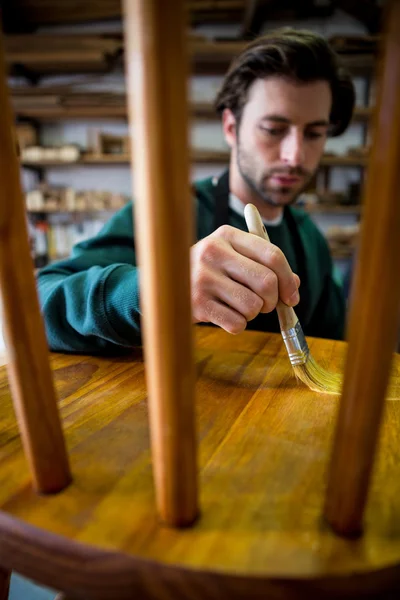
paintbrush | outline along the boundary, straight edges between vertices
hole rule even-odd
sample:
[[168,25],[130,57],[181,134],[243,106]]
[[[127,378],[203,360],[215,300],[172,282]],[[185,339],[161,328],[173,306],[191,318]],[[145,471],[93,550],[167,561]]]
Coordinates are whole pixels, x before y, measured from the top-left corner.
[[[312,356],[300,323],[293,308],[286,305],[279,300],[276,308],[278,316],[281,332],[293,370],[297,378],[307,385],[312,390],[320,393],[339,394],[342,386],[342,375],[329,372],[319,365]],[[244,211],[244,214],[247,226],[249,232],[270,242],[267,232],[257,208],[251,204],[247,204]]]

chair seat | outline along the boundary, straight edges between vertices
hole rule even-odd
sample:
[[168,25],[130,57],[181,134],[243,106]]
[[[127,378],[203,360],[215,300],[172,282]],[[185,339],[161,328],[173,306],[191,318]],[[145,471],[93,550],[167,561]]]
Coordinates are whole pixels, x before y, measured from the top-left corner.
[[[339,397],[317,394],[297,383],[279,335],[248,331],[235,338],[216,328],[200,327],[196,329],[197,401],[201,503],[201,516],[191,529],[169,530],[158,522],[155,509],[149,441],[148,414],[143,358],[139,350],[126,357],[110,358],[52,354],[51,359],[73,474],[73,483],[59,495],[40,496],[33,492],[14,417],[5,368],[0,369],[0,400],[2,408],[0,427],[0,562],[55,587],[65,579],[73,592],[85,589],[88,599],[101,582],[104,598],[125,598],[134,584],[144,586],[137,598],[158,598],[157,586],[165,585],[174,591],[184,581],[188,595],[171,594],[171,598],[200,598],[189,588],[206,586],[210,598],[212,590],[225,591],[233,598],[249,598],[249,588],[279,598],[282,590],[291,598],[291,582],[297,579],[329,596],[352,585],[365,594],[386,577],[391,587],[400,583],[400,402],[387,400],[379,451],[365,521],[365,535],[358,540],[346,541],[335,536],[321,519],[324,485]],[[310,339],[311,354],[328,369],[343,370],[346,343]],[[30,570],[30,553],[41,553],[44,572]],[[400,387],[400,357],[395,355],[392,382]],[[105,577],[117,571],[111,592]],[[20,546],[14,548],[11,533],[20,538]]]

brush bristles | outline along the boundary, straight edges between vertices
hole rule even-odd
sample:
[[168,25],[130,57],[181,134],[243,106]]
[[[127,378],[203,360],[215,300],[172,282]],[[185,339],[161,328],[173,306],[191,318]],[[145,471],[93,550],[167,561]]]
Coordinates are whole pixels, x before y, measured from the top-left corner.
[[[341,374],[329,372],[318,364],[310,354],[306,362],[301,365],[292,366],[296,377],[300,380],[310,389],[318,393],[333,394],[339,395],[342,390],[343,378]],[[386,393],[386,400],[393,401],[400,401],[400,387],[397,377],[392,377]]]
[[340,374],[329,372],[318,364],[310,354],[305,363],[301,365],[292,366],[297,378],[303,382],[307,387],[316,392],[330,394],[340,394],[343,380]]

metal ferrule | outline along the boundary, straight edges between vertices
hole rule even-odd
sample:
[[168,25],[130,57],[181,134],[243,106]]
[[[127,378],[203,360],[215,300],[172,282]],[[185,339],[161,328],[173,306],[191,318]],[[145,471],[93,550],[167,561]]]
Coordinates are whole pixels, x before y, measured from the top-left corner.
[[305,364],[309,356],[309,348],[299,321],[295,327],[281,332],[288,354],[290,361],[293,366]]

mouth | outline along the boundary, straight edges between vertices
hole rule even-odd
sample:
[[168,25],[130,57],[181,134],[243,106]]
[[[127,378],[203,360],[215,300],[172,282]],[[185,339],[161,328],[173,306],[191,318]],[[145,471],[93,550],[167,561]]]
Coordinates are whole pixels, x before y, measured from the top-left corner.
[[272,183],[281,187],[292,187],[298,185],[301,181],[302,180],[298,177],[286,176],[280,175],[276,175],[271,177],[271,183]]

